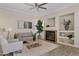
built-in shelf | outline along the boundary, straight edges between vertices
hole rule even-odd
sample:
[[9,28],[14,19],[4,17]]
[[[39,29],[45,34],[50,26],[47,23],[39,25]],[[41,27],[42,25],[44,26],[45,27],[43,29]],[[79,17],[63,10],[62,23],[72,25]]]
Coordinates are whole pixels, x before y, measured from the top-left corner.
[[74,44],[74,32],[75,34],[74,29],[74,13],[70,13],[70,14],[60,16],[59,19],[60,19],[59,24],[58,37],[58,43],[66,45],[73,46]]
[[[59,36],[59,38],[68,39],[68,37],[65,37]],[[74,40],[74,38],[69,39],[72,40]]]
[[75,32],[73,31],[58,31],[61,32]]

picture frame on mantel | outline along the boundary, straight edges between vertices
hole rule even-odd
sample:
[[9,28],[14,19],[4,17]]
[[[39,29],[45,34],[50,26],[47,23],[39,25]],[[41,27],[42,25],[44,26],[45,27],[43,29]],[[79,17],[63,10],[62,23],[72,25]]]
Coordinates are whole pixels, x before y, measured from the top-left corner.
[[17,21],[17,25],[18,29],[32,29],[32,22],[28,21],[24,21],[21,20]]
[[49,23],[47,23],[46,27],[55,27],[55,17],[51,17],[49,18],[48,19]]

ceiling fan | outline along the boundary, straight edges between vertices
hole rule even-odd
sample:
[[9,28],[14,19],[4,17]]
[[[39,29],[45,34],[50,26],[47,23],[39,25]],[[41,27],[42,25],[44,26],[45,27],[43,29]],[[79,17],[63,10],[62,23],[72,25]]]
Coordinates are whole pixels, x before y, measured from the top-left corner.
[[41,3],[43,4],[36,3],[32,4],[34,5],[25,3],[25,5],[28,5],[33,7],[29,9],[33,10],[31,9],[37,9],[35,10],[39,11],[39,9],[43,9],[46,10],[48,8],[42,6],[48,4],[46,3]]

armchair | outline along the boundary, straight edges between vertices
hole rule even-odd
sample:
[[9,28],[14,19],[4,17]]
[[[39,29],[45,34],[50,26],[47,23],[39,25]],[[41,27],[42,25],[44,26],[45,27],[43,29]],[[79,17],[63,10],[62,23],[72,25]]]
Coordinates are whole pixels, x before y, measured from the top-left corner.
[[22,50],[23,46],[23,42],[22,41],[18,41],[18,39],[9,40],[9,41],[4,38],[0,37],[0,43],[3,56],[4,55],[15,52],[16,51]]

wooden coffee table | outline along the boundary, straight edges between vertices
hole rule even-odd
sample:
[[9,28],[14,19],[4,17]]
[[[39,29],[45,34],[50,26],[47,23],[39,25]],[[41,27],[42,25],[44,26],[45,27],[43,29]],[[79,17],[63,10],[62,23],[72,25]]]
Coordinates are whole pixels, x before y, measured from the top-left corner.
[[29,49],[41,46],[41,45],[38,41],[34,41],[30,43],[28,43],[27,48]]

